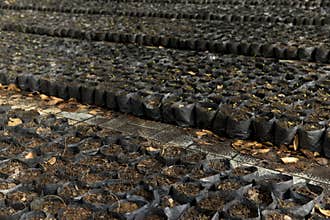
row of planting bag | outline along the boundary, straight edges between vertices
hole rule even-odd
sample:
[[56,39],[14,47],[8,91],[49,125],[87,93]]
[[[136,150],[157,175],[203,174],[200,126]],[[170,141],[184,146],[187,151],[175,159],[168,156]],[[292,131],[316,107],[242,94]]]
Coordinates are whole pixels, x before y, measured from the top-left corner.
[[[266,109],[260,112],[256,116],[246,105],[236,106],[224,103],[219,105],[212,103],[204,102],[190,103],[181,99],[173,94],[168,94],[164,95],[155,93],[147,94],[122,90],[110,90],[100,87],[96,87],[86,84],[58,82],[41,78],[40,80],[32,75],[21,75],[15,79],[20,88],[32,91],[39,91],[45,94],[55,96],[66,99],[75,98],[83,103],[94,104],[127,113],[146,118],[184,126],[203,128],[209,129],[220,135],[226,135],[232,138],[246,139],[251,138],[260,141],[270,141],[276,145],[287,144],[292,144],[294,139],[298,139],[299,147],[323,153],[330,158],[330,140],[329,121],[320,121],[307,114],[304,118],[300,118],[285,112],[282,114],[273,114],[271,109]],[[2,82],[6,83],[2,77]]]
[[43,27],[12,24],[5,24],[2,28],[3,31],[10,31],[59,37],[65,37],[97,41],[106,41],[118,43],[135,43],[140,45],[153,46],[161,46],[169,48],[186,50],[207,51],[224,54],[233,54],[251,56],[259,56],[269,58],[296,60],[304,60],[325,63],[330,63],[329,50],[330,49],[315,47],[276,46],[271,44],[248,43],[242,42],[218,42],[194,39],[184,39],[176,37],[171,37],[155,36],[140,34],[110,33],[87,31],[83,31],[76,29],[70,29],[58,28],[56,29]]
[[57,12],[79,14],[91,14],[114,15],[119,16],[142,17],[152,17],[174,19],[187,19],[210,20],[216,20],[230,22],[237,22],[244,23],[242,22],[279,23],[286,23],[296,25],[314,25],[321,26],[329,24],[330,20],[325,16],[301,16],[295,17],[283,15],[279,16],[252,15],[240,15],[228,13],[217,14],[215,13],[194,13],[196,14],[188,13],[157,12],[139,11],[125,11],[105,10],[107,9],[102,10],[90,8],[70,8],[66,7],[60,8],[30,6],[8,5],[0,5],[0,9],[8,10],[33,10],[49,12]]

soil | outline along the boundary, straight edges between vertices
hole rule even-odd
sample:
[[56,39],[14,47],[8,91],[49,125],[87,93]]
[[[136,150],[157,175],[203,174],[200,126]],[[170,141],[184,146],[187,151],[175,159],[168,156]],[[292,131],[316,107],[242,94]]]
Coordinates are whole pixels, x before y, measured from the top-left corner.
[[141,160],[137,165],[137,169],[140,171],[144,173],[153,173],[159,171],[163,167],[162,163],[161,163],[157,160],[153,158],[148,158]]
[[265,220],[291,220],[293,219],[289,216],[288,215],[277,212],[272,212],[270,213],[265,216]]
[[292,200],[284,200],[280,199],[279,198],[278,203],[281,208],[291,208],[301,205]]
[[254,218],[258,217],[258,213],[254,210],[250,210],[252,209],[247,206],[248,205],[240,204],[235,204],[229,209],[228,214],[233,217],[238,217],[244,219],[250,218]]
[[62,201],[56,200],[47,200],[43,202],[42,207],[42,211],[47,212],[45,213],[50,213],[54,215],[58,213],[59,210],[65,208],[66,206]]
[[129,192],[136,187],[136,184],[134,183],[110,183],[112,184],[107,184],[106,189],[112,192],[113,193],[124,193]]
[[122,153],[124,153],[125,152],[120,145],[115,144],[113,145],[102,148],[101,152],[105,155],[116,155]]
[[189,174],[190,170],[188,169],[184,166],[176,165],[172,165],[174,166],[165,167],[162,169],[162,173],[167,176],[172,177],[179,177]]
[[124,202],[120,202],[118,205],[118,207],[114,210],[117,212],[121,214],[128,213],[138,209],[139,207],[139,205],[137,203],[125,201]]
[[209,220],[210,218],[210,216],[205,215],[198,212],[195,208],[196,207],[192,207],[190,208],[185,212],[181,215],[179,219],[182,220]]
[[227,190],[231,191],[233,190],[237,190],[242,187],[242,184],[236,180],[230,179],[226,179],[222,181],[218,184],[217,184],[216,188],[219,190],[227,191]]
[[256,171],[254,171],[245,167],[238,167],[234,169],[233,168],[232,174],[235,176],[244,176],[252,173]]
[[305,196],[309,198],[315,198],[320,194],[318,194],[314,192],[306,186],[303,186],[299,187],[294,187],[293,190],[294,191],[299,194]]
[[183,194],[187,196],[195,197],[196,196],[200,193],[201,189],[202,188],[197,185],[192,183],[178,183],[180,184],[175,184],[174,187],[178,192]]
[[259,188],[255,187],[248,189],[248,191],[243,195],[250,200],[256,202],[254,203],[268,205],[273,201],[271,194],[265,190],[263,190]]
[[145,181],[146,181],[146,183],[153,187],[164,187],[169,186],[177,182],[177,180],[176,178],[168,177],[160,175],[154,175],[156,176],[147,177]]
[[64,208],[63,212],[63,216],[67,219],[87,219],[92,215],[92,211],[88,209],[81,207],[72,206],[68,206]]
[[183,162],[192,163],[198,163],[204,159],[205,159],[206,155],[204,153],[196,152],[191,152],[193,153],[188,153],[183,155],[181,159],[182,159]]
[[80,187],[74,184],[69,184],[64,186],[63,187],[58,193],[59,196],[63,198],[72,198],[80,196],[84,194],[89,190],[83,187]]
[[167,219],[167,218],[154,214],[150,215],[149,215],[144,218],[146,220],[163,220]]
[[175,158],[179,159],[180,157],[185,151],[183,148],[175,147],[166,147],[162,149],[160,155],[164,158]]
[[161,208],[165,208],[168,207],[172,208],[176,206],[181,205],[170,196],[168,195],[164,196],[161,199],[160,204]]
[[221,172],[229,170],[229,166],[228,166],[227,162],[220,160],[211,160],[208,164],[207,163],[208,167],[218,172]]
[[205,198],[204,198],[198,202],[198,205],[201,209],[211,211],[217,212],[215,211],[221,210],[223,209],[226,202],[224,197],[217,195],[212,195]]
[[96,204],[98,204],[111,205],[117,201],[118,201],[118,197],[115,195],[111,193],[107,193],[103,192],[93,193],[91,192],[89,193],[83,197],[83,200],[89,203]]

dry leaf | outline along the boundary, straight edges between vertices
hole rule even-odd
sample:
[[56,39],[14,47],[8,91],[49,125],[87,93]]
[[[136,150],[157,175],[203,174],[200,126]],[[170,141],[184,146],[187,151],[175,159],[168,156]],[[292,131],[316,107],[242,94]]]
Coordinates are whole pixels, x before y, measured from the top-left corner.
[[315,158],[315,161],[320,165],[324,165],[324,166],[328,164],[328,159],[321,157],[319,158]]
[[14,84],[9,84],[7,88],[8,91],[13,91],[20,92],[21,90]]
[[50,98],[46,95],[42,94],[38,95],[40,96],[41,100],[48,101],[49,99]]
[[299,139],[297,133],[294,138],[293,145],[293,149],[296,151],[298,149],[299,143]]
[[188,71],[187,73],[193,76],[197,75],[196,74],[196,73],[192,71]]
[[4,87],[0,82],[0,90],[4,89]]
[[90,111],[89,110],[89,114],[96,115],[98,114],[98,110],[94,109]]
[[52,95],[51,100],[46,104],[52,105],[56,105],[60,103],[64,102],[64,100],[60,98],[54,97]]
[[255,154],[265,154],[271,151],[269,150],[271,149],[257,149],[256,151],[255,149]]
[[318,208],[321,214],[325,215],[326,217],[330,217],[330,210],[320,208],[319,206]]
[[207,133],[202,131],[198,131],[194,133],[196,134],[198,138],[202,138],[203,136],[207,135]]
[[298,158],[294,157],[284,157],[279,159],[283,160],[281,161],[286,164],[291,163],[296,163],[300,160]]
[[19,125],[23,123],[21,119],[19,118],[9,118],[8,125],[9,126],[15,126]]
[[37,155],[33,152],[30,152],[26,154],[25,159],[34,159],[36,156]]
[[152,152],[159,150],[159,149],[152,147],[147,147],[146,150]]
[[56,163],[56,157],[54,157],[50,158],[47,162],[48,164],[53,165]]
[[314,153],[311,151],[306,149],[302,149],[300,150],[306,157],[310,158],[314,158]]

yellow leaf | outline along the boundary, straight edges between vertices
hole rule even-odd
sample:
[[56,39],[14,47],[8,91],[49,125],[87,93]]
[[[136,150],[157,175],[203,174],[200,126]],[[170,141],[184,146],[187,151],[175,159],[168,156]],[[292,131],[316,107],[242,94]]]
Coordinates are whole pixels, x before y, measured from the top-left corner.
[[7,88],[8,91],[15,91],[20,92],[21,90],[14,84],[9,84]]
[[159,150],[159,149],[152,147],[147,147],[146,150],[152,152]]
[[30,152],[26,154],[25,159],[34,159],[36,156],[37,155],[33,152]]
[[297,133],[294,138],[293,145],[293,149],[296,151],[298,149],[299,143],[299,139]]
[[96,115],[98,114],[98,111],[96,109],[92,109],[94,110],[89,111],[89,114]]
[[259,149],[258,148],[257,153],[264,154],[269,152],[271,150],[269,149]]
[[17,118],[10,118],[9,117],[8,126],[15,126],[19,125],[23,123],[21,119]]
[[198,138],[200,138],[206,135],[207,135],[207,133],[202,131],[198,131],[194,134],[196,134]]
[[286,164],[291,163],[296,163],[300,160],[298,158],[294,157],[284,157],[280,159],[282,160],[282,162]]
[[319,206],[318,208],[321,214],[325,215],[326,217],[330,217],[330,210],[320,208]]
[[40,94],[40,98],[45,101],[48,101],[49,99],[50,98],[46,95],[42,94]]
[[56,157],[54,157],[50,158],[47,162],[48,164],[53,165],[56,163]]
[[0,82],[0,90],[4,89],[4,87]]
[[51,100],[47,103],[50,105],[56,105],[65,101],[63,99],[51,96]]
[[196,73],[192,71],[188,71],[187,73],[193,76],[197,75],[196,74]]

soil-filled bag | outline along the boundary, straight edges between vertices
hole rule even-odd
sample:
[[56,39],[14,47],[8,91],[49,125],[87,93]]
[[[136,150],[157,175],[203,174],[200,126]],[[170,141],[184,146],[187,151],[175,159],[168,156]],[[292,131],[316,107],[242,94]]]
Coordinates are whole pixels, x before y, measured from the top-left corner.
[[272,141],[274,138],[274,125],[275,119],[273,116],[273,115],[262,114],[257,116],[256,117],[253,121],[252,126],[252,132],[255,139],[255,140],[263,142],[268,141]]
[[239,167],[233,168],[229,174],[229,176],[233,177],[237,177],[244,181],[246,181],[250,183],[254,182],[259,176],[257,167],[251,166],[241,166]]
[[276,195],[281,195],[285,193],[293,184],[293,178],[294,177],[283,174],[267,174],[269,175],[264,175],[259,177],[257,181],[256,179],[257,184],[268,188]]
[[116,101],[118,105],[119,111],[125,113],[131,113],[131,108],[130,99],[133,94],[133,93],[123,90],[119,90],[118,92],[117,90],[115,97],[116,95]]
[[280,210],[268,209],[266,209],[261,212],[261,218],[267,220],[278,220],[282,219],[285,220],[285,219],[292,220],[300,220],[300,218],[294,217],[294,216],[284,212]]
[[299,147],[305,149],[307,149],[314,152],[321,152],[322,150],[322,141],[325,130],[324,126],[318,123],[305,123],[300,127],[298,131],[299,143]]
[[235,197],[233,195],[226,192],[205,192],[204,194],[197,198],[196,199],[196,209],[200,212],[209,216],[210,216],[214,215],[217,211],[222,212],[228,202],[233,201]]
[[168,219],[169,220],[176,220],[180,218],[180,216],[191,206],[188,204],[184,204],[182,205],[176,206],[172,208],[168,207],[165,208],[164,211]]
[[105,210],[117,203],[117,202],[122,198],[117,195],[107,190],[99,189],[94,189],[87,192],[87,193],[80,197],[83,204],[95,211],[98,211]]
[[80,89],[81,85],[78,83],[74,82],[70,82],[68,85],[68,90],[69,96],[70,98],[74,98],[79,101],[81,100],[81,94]]
[[272,191],[268,187],[260,185],[255,185],[247,190],[243,195],[243,197],[252,201],[258,205],[261,209],[275,209],[277,205],[276,197],[275,196]]
[[118,104],[116,98],[116,92],[109,89],[105,88],[106,92],[105,93],[105,101],[106,107],[113,110],[117,110],[118,108]]
[[202,162],[202,166],[204,171],[210,173],[217,173],[222,175],[223,176],[227,175],[230,171],[231,167],[230,166],[230,161],[227,159],[207,159]]
[[172,185],[170,189],[169,193],[175,201],[179,202],[180,204],[184,204],[188,203],[192,204],[197,196],[198,196],[203,192],[203,188],[204,188],[201,183],[197,182],[179,182],[177,183]]
[[162,115],[161,114],[161,104],[163,96],[163,95],[155,93],[147,96],[143,99],[143,110],[146,117],[150,119],[157,120],[157,121],[161,120]]
[[198,151],[194,151],[190,150],[186,153],[181,155],[180,158],[181,163],[185,165],[197,165],[202,161],[206,159],[206,155],[208,154]]
[[28,76],[24,74],[19,74],[21,75],[18,75],[16,80],[17,82],[17,84],[20,89],[25,91],[28,90]]
[[99,86],[95,88],[94,101],[95,105],[102,107],[106,105],[106,92],[104,87],[100,86]]
[[162,119],[164,122],[174,124],[176,120],[174,111],[173,110],[172,106],[176,101],[177,103],[178,99],[175,95],[171,94],[167,94],[163,97],[162,102]]
[[250,112],[245,108],[239,108],[237,109],[233,109],[233,110],[228,117],[226,128],[226,133],[230,138],[234,138],[245,139],[249,138],[251,134],[251,130],[252,116]]
[[311,199],[314,200],[315,204],[320,204],[321,200],[322,200],[324,195],[324,191],[322,187],[315,185],[314,185],[307,183],[300,183],[293,185],[290,189],[290,195],[291,197],[299,200],[305,203],[308,203]]
[[286,144],[288,145],[292,143],[296,134],[300,124],[301,124],[301,121],[298,119],[292,119],[285,117],[275,121],[274,128],[274,144],[278,146],[283,145],[281,144]]
[[[44,212],[40,211],[31,211],[27,212],[23,214],[22,215],[19,219],[20,220],[24,220],[39,219],[46,219],[47,215]],[[8,220],[11,219],[13,218],[8,218]],[[1,217],[0,215],[0,219],[2,219]]]
[[40,92],[44,94],[49,95],[50,81],[48,79],[42,78],[41,77],[39,84],[40,82]]
[[63,99],[65,100],[69,99],[69,96],[68,87],[67,83],[59,82],[54,82],[57,88],[57,95],[58,97]]
[[209,216],[205,214],[199,212],[195,206],[192,206],[184,211],[181,215],[179,219],[179,220],[183,220],[200,219],[204,219],[217,220],[221,219],[223,213],[217,212],[213,215]]
[[91,83],[87,83],[89,84],[82,84],[80,89],[81,95],[81,102],[85,104],[94,104],[95,85]]
[[216,114],[213,122],[212,129],[216,134],[221,135],[225,135],[226,128],[227,124],[228,116],[230,111],[230,107],[227,105],[221,105],[219,108],[219,109]]
[[166,220],[167,218],[166,214],[165,213],[163,209],[153,207],[145,206],[135,215],[134,220],[149,220],[147,219],[154,220]]
[[278,198],[277,196],[277,204],[278,204],[277,208],[284,211],[284,212],[302,219],[303,218],[309,214],[310,214],[315,205],[315,201],[312,199],[306,202],[305,199],[301,200],[296,198],[287,198],[279,196]]
[[178,102],[175,102],[171,107],[173,110],[175,121],[176,124],[182,127],[193,127],[195,124],[195,116],[194,112],[195,108],[195,104],[194,103],[190,104],[185,102],[180,102],[182,101]]
[[218,105],[214,103],[210,102],[199,102],[201,103],[196,103],[195,110],[195,117],[196,125],[198,128],[209,129],[212,127],[213,121],[215,117],[218,110]]
[[143,94],[137,93],[132,93],[129,100],[131,107],[131,113],[136,116],[142,116],[144,115],[143,102]]
[[325,132],[322,148],[323,148],[323,151],[326,157],[329,158],[330,158],[330,128],[327,128],[327,130]]
[[148,207],[148,204],[144,201],[137,198],[133,196],[129,198],[121,200],[118,201],[111,206],[109,208],[110,213],[117,217],[118,217],[121,219],[133,220],[135,217],[137,215],[146,208]]
[[257,220],[261,219],[260,215],[260,211],[256,204],[253,202],[247,199],[243,198],[239,199],[236,199],[232,201],[225,205],[224,209],[225,215],[225,219],[232,220],[239,220],[243,219],[250,220]]
[[211,188],[214,191],[220,191],[228,193],[236,197],[242,197],[242,195],[246,193],[246,191],[252,187],[252,184],[251,184],[236,177],[223,177],[219,179],[221,180],[212,185]]
[[313,61],[315,50],[315,48],[313,47],[307,47],[305,48],[298,48],[297,55],[298,55],[298,59],[300,60],[309,61]]

